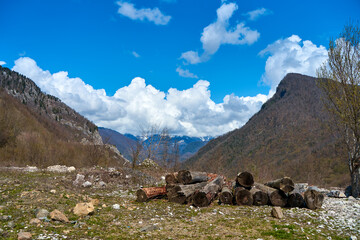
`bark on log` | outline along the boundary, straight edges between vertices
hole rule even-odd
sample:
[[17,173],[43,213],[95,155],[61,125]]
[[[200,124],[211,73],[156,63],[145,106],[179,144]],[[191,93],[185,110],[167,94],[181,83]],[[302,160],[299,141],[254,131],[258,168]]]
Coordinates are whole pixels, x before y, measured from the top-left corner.
[[251,206],[253,203],[253,197],[250,191],[242,187],[236,187],[234,191],[235,200],[237,205],[246,205]]
[[287,177],[282,177],[284,178],[274,180],[274,181],[267,182],[265,185],[270,187],[275,188],[284,192],[284,193],[288,193],[294,190],[294,183],[291,178]]
[[259,206],[263,205],[267,205],[269,201],[269,198],[267,193],[259,189],[253,187],[250,191],[253,197],[253,205]]
[[167,184],[174,184],[178,183],[177,176],[178,173],[176,172],[174,173],[170,173],[165,176],[166,185]]
[[248,172],[242,172],[238,174],[236,178],[236,183],[240,186],[247,188],[251,187],[254,183],[254,179],[252,174]]
[[254,183],[255,187],[267,193],[270,201],[273,206],[277,206],[284,207],[287,203],[287,197],[285,193],[280,190],[275,189],[259,183]]
[[224,180],[222,176],[218,176],[212,181],[206,184],[204,188],[200,190],[195,192],[192,199],[193,204],[197,207],[203,207],[208,206],[215,197],[219,192],[221,190],[224,183]]
[[295,192],[296,193],[291,193],[288,197],[288,206],[291,207],[304,207],[305,203],[303,196],[299,193]]
[[137,196],[137,201],[140,202],[144,202],[154,198],[160,198],[165,196],[166,194],[166,188],[165,186],[163,187],[152,187],[139,189],[136,194]]
[[174,202],[182,204],[189,202],[191,199],[191,198],[195,191],[199,190],[206,186],[207,183],[206,182],[202,182],[202,183],[193,184],[189,185],[176,185],[167,192],[167,195],[170,202]]
[[185,185],[187,184],[191,184],[208,181],[209,178],[207,173],[203,172],[191,172],[187,170],[180,170],[178,173],[177,178],[178,182]]
[[308,189],[304,194],[304,198],[306,205],[308,208],[313,210],[321,208],[324,200],[324,195],[321,193],[317,191],[312,189]]
[[221,203],[225,204],[229,204],[231,205],[233,201],[233,195],[231,190],[227,187],[223,187],[219,197]]

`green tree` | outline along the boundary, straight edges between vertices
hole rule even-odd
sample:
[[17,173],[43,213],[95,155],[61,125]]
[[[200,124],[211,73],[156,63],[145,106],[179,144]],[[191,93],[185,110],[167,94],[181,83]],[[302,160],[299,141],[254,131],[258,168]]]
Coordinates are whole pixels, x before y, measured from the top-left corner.
[[336,130],[342,138],[348,152],[347,161],[351,177],[352,194],[355,198],[359,196],[360,166],[360,75],[360,31],[359,24],[349,23],[344,28],[337,39],[333,39],[329,41],[328,60],[319,69],[317,73],[318,77],[318,84],[325,94],[324,101],[325,107],[330,114]]

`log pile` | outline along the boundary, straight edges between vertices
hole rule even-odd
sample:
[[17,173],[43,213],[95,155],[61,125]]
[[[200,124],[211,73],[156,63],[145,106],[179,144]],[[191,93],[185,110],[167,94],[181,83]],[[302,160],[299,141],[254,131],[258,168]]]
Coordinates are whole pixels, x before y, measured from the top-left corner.
[[171,202],[182,204],[190,204],[199,207],[206,207],[216,200],[218,200],[219,204],[254,206],[268,205],[282,207],[306,207],[313,210],[321,208],[325,196],[313,189],[308,189],[305,193],[301,193],[294,191],[294,183],[291,178],[285,177],[262,184],[254,181],[253,175],[248,172],[240,172],[234,181],[227,181],[225,177],[220,175],[202,172],[193,172],[186,170],[167,174],[165,177],[166,185],[162,187],[158,187],[142,188],[137,191],[137,202],[143,202],[158,198],[166,198]]

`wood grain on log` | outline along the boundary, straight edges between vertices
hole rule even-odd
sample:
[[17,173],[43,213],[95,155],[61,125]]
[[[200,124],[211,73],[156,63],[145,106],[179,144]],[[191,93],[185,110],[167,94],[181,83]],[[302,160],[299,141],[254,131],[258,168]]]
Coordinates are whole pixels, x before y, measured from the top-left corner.
[[222,189],[222,190],[219,196],[220,202],[224,204],[232,204],[233,200],[233,196],[232,192],[229,188],[224,186]]
[[177,176],[177,172],[173,173],[166,174],[165,179],[166,183],[169,184],[174,184],[178,183]]
[[207,183],[206,182],[202,182],[202,183],[193,184],[189,185],[177,185],[170,189],[167,193],[168,198],[170,202],[174,202],[182,204],[186,203],[190,201],[191,201],[192,196],[195,192],[196,191],[201,189],[206,186]]
[[238,174],[236,178],[236,183],[240,186],[247,188],[251,187],[254,183],[254,179],[252,174],[248,172],[242,172]]
[[307,189],[304,194],[304,198],[306,205],[308,208],[313,210],[321,208],[324,200],[324,195],[321,193],[317,191],[312,189]]
[[239,205],[246,205],[251,206],[253,203],[253,197],[250,191],[242,187],[237,187],[236,189],[235,187],[234,194],[235,200],[238,206]]
[[290,194],[289,193],[288,200],[288,206],[291,207],[304,207],[305,203],[303,196],[299,193],[295,192]]
[[195,192],[192,199],[193,203],[196,207],[204,207],[209,205],[222,188],[223,184],[224,184],[224,180],[222,176],[219,176],[212,181],[206,184],[204,188],[200,190]]
[[287,197],[285,193],[283,191],[269,187],[263,184],[258,183],[254,183],[255,187],[267,193],[270,201],[273,206],[277,206],[284,207],[287,203]]
[[139,189],[136,194],[137,196],[137,201],[140,202],[144,202],[150,200],[148,199],[159,198],[164,197],[166,194],[166,188],[165,186],[163,187],[152,187]]
[[263,205],[267,205],[269,201],[268,194],[265,192],[261,190],[254,187],[250,190],[250,191],[253,197],[253,205],[259,206]]
[[178,182],[185,185],[186,184],[191,184],[208,181],[209,178],[207,173],[203,172],[191,172],[187,170],[180,170],[178,173],[177,178]]

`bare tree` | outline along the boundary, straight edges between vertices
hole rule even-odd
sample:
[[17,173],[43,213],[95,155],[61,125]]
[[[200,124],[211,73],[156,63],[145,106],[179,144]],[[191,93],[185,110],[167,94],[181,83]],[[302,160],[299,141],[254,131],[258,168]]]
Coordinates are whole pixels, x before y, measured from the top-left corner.
[[179,165],[178,167],[179,163],[180,155],[179,145],[177,140],[176,139],[173,145],[173,170],[174,172],[178,171]]
[[324,103],[327,110],[333,118],[337,131],[342,137],[348,153],[347,161],[351,177],[352,194],[355,198],[359,196],[360,166],[360,76],[360,30],[359,25],[351,23],[345,26],[338,39],[334,40],[330,40],[328,54],[328,60],[318,71],[318,85],[324,90],[325,96]]

